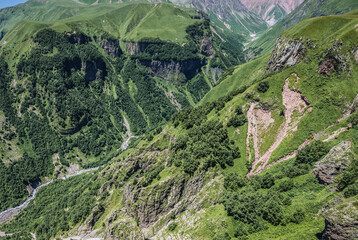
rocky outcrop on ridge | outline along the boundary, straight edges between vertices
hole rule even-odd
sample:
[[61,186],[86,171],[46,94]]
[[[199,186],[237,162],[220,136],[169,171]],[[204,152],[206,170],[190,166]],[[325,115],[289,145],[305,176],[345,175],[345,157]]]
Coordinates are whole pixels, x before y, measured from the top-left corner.
[[304,56],[304,46],[300,39],[291,39],[279,38],[276,42],[276,44],[272,55],[269,61],[268,65],[265,72],[278,71],[282,69],[287,66],[293,66],[301,62]]
[[352,147],[352,141],[344,141],[332,148],[328,154],[321,160],[315,164],[315,167],[312,173],[315,175],[321,184],[328,185],[335,183],[335,178],[343,172],[350,164],[354,158]]

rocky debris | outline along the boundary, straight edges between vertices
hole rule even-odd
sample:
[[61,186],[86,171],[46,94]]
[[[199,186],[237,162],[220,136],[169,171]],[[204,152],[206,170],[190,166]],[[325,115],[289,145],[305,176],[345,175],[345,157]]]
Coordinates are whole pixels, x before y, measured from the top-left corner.
[[335,71],[335,66],[336,62],[335,59],[327,59],[323,61],[322,61],[318,69],[318,74],[322,75],[326,77],[328,77],[329,74]]
[[304,56],[304,51],[305,49],[301,39],[292,39],[278,38],[272,55],[268,63],[268,65],[265,72],[278,71],[282,69],[287,66],[293,66],[301,62]]
[[[254,175],[264,170],[269,161],[272,154],[280,145],[285,138],[297,130],[299,122],[304,115],[311,110],[309,103],[301,93],[296,90],[294,91],[290,89],[290,78],[287,78],[283,87],[282,94],[282,102],[285,107],[285,113],[284,111],[285,122],[281,125],[274,142],[267,151],[260,156],[260,148],[262,144],[260,141],[267,131],[269,127],[274,121],[271,117],[271,112],[263,109],[255,109],[256,103],[251,103],[250,109],[247,113],[248,123],[248,136],[246,141],[249,154],[249,158],[251,161],[251,154],[248,147],[250,144],[250,136],[252,136],[255,152],[255,156],[251,171],[248,173],[248,177]],[[297,83],[299,80],[298,74],[293,73],[291,76],[295,77]],[[293,114],[296,112],[301,115],[296,116]]]
[[315,175],[321,184],[328,185],[335,183],[335,178],[342,173],[349,166],[351,162],[354,158],[352,147],[352,141],[344,141],[332,148],[326,156],[321,160],[315,164],[315,167],[312,173]]
[[329,204],[332,206],[326,206],[323,211],[323,215],[325,219],[325,228],[322,234],[322,240],[335,240],[358,239],[358,209],[356,205],[352,202],[348,200],[340,199],[335,199]]
[[123,193],[123,202],[129,211],[131,216],[139,219],[139,223],[140,227],[145,228],[149,227],[158,220],[159,220],[161,215],[164,215],[171,211],[178,202],[182,199],[188,199],[200,191],[204,184],[204,177],[200,175],[187,179],[184,175],[172,177],[152,187],[150,186],[145,188],[140,186],[128,184],[127,185]]

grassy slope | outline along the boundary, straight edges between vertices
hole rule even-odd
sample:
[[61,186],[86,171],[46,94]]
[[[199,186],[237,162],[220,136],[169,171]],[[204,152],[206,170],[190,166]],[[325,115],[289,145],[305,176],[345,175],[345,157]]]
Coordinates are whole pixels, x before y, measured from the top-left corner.
[[[352,74],[344,73],[340,75],[334,74],[330,78],[326,78],[316,73],[320,62],[331,47],[336,39],[340,39],[344,42],[342,53],[343,54],[354,49],[358,35],[355,29],[358,19],[358,15],[344,15],[342,16],[335,16],[315,18],[304,21],[284,33],[283,36],[287,38],[300,38],[309,39],[315,44],[320,46],[316,49],[312,49],[308,50],[307,58],[311,61],[304,61],[293,67],[285,69],[282,72],[265,75],[264,74],[268,56],[253,61],[237,67],[232,76],[228,77],[206,95],[202,101],[202,104],[208,102],[213,101],[242,86],[254,83],[245,93],[254,93],[255,97],[262,103],[274,103],[274,113],[283,108],[282,103],[281,91],[285,80],[288,77],[294,72],[301,78],[299,86],[299,90],[309,101],[313,108],[313,112],[304,117],[298,127],[300,129],[295,134],[284,140],[280,147],[273,153],[272,160],[277,159],[286,154],[296,149],[305,139],[310,137],[313,132],[317,132],[335,122],[341,115],[344,108],[340,107],[352,102],[357,93],[358,85],[356,72],[357,66],[351,63]],[[263,94],[257,92],[256,87],[259,81],[267,80],[270,84],[270,90]],[[243,96],[240,96],[226,104],[232,106],[237,102],[242,105],[252,100],[247,99]],[[273,116],[276,121],[277,128],[282,121],[282,117],[278,116]],[[269,146],[273,143],[273,136],[269,136],[265,144]]]
[[292,26],[296,23],[305,19],[320,16],[339,14],[356,9],[358,8],[358,4],[354,1],[350,0],[329,0],[324,2],[317,0],[307,0],[296,9],[288,15],[282,20],[262,34],[257,40],[249,44],[246,48],[259,49],[263,49],[259,56],[265,55],[270,52],[273,48],[276,40],[287,28]]

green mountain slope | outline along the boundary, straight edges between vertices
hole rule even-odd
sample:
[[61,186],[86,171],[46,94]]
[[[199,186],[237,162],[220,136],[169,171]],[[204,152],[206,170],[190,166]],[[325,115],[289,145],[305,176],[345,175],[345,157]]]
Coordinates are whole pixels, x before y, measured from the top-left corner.
[[[343,239],[357,239],[358,192],[357,188],[358,116],[356,109],[358,102],[358,52],[356,39],[358,39],[358,15],[353,14],[314,18],[303,21],[284,33],[278,40],[271,55],[237,67],[226,74],[225,78],[210,92],[198,106],[186,108],[174,115],[166,126],[145,134],[136,143],[135,147],[115,155],[109,164],[98,172],[64,181],[58,181],[41,190],[35,200],[14,220],[0,228],[7,233],[15,233],[8,238],[29,237],[31,232],[39,239],[61,238],[142,239],[330,239],[334,236]],[[311,29],[320,29],[318,33]]]
[[291,27],[297,23],[305,19],[314,17],[341,14],[354,10],[358,8],[358,4],[354,1],[348,0],[339,1],[335,0],[324,1],[314,0],[307,0],[283,19],[276,24],[265,32],[256,40],[248,44],[247,48],[248,56],[262,56],[267,54],[272,51],[275,44],[276,39],[287,29]]
[[79,14],[73,17],[54,22],[22,21],[6,34],[1,41],[2,87],[1,124],[8,126],[1,134],[3,143],[1,147],[1,181],[8,182],[1,186],[1,210],[20,203],[28,194],[26,189],[40,181],[41,177],[57,178],[80,167],[98,166],[107,162],[122,149],[126,149],[130,140],[135,136],[140,136],[166,123],[174,113],[183,108],[197,103],[212,87],[223,70],[242,61],[241,45],[232,46],[229,41],[223,41],[213,31],[209,21],[193,11],[183,10],[171,4],[144,4],[126,4],[111,8],[95,5],[86,10],[86,14],[94,13],[89,16]]

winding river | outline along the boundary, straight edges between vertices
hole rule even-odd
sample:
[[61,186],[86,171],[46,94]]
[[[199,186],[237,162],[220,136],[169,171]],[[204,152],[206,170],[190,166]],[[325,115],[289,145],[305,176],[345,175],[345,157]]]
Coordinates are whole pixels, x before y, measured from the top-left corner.
[[[54,181],[54,180],[52,180],[48,182],[40,185],[35,188],[31,195],[31,196],[26,199],[25,202],[20,205],[16,207],[10,208],[2,212],[0,212],[0,225],[8,221],[17,215],[22,210],[26,208],[30,202],[34,199],[36,195],[39,190],[40,189],[48,185]],[[99,169],[99,166],[95,168],[87,169],[78,171],[70,175],[68,175],[64,177],[56,179],[55,180],[62,179],[60,180],[65,180],[69,178],[73,177],[89,172],[94,171]]]

